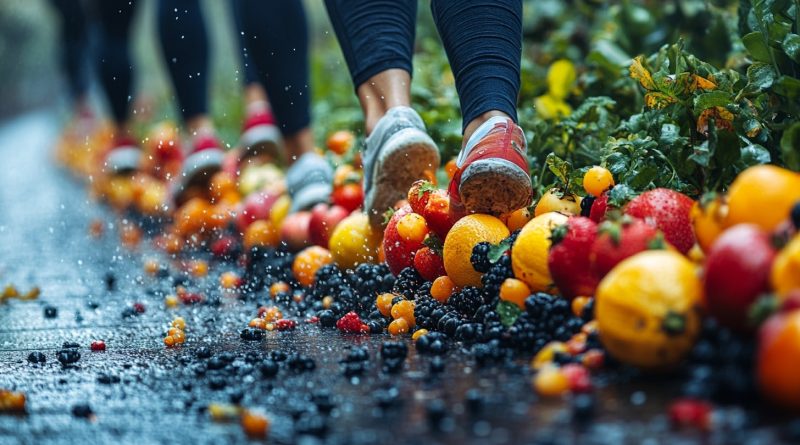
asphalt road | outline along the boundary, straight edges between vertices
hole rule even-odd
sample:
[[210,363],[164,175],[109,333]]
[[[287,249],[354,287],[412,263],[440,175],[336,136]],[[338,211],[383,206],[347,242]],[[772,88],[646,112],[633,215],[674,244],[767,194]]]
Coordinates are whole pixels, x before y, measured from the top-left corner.
[[[187,286],[201,289],[221,304],[164,309],[163,296],[174,288],[173,278],[148,277],[141,267],[145,258],[157,257],[164,265],[171,262],[143,244],[136,252],[121,248],[112,228],[120,218],[87,197],[85,186],[58,167],[52,159],[52,146],[58,134],[58,123],[52,114],[38,112],[0,125],[0,285],[13,284],[23,291],[39,285],[42,295],[35,301],[12,300],[0,307],[0,388],[26,392],[28,403],[26,415],[0,414],[0,444],[33,443],[235,443],[248,441],[238,423],[214,423],[205,409],[212,402],[234,402],[265,413],[272,419],[270,443],[499,443],[664,444],[697,443],[780,443],[784,435],[768,421],[736,406],[724,410],[731,426],[710,433],[671,430],[665,410],[677,387],[669,379],[635,377],[623,383],[610,383],[598,389],[592,422],[576,421],[570,399],[538,400],[530,386],[530,374],[523,360],[510,366],[479,368],[456,344],[444,358],[444,372],[431,372],[432,357],[418,355],[412,345],[401,373],[385,372],[378,351],[385,336],[347,336],[306,324],[291,332],[269,332],[262,341],[246,342],[238,334],[252,316],[258,301],[246,301],[215,289],[215,273],[204,281],[189,279]],[[301,354],[315,361],[314,371],[300,372],[283,363],[274,379],[262,376],[262,362],[277,351]],[[166,349],[161,341],[168,324],[178,314],[187,320],[187,342],[181,347]],[[369,357],[359,375],[345,376],[341,362],[351,348],[366,348]],[[65,368],[55,359],[64,342],[77,342],[82,359]],[[89,236],[89,223],[98,218],[106,222],[106,234],[99,239]],[[121,316],[135,302],[143,303],[147,311],[138,316]],[[30,364],[26,357],[35,350],[46,354],[46,364]],[[73,415],[74,407],[88,404],[94,414],[87,419]],[[90,352],[90,342],[101,339],[107,343],[106,352]],[[205,346],[213,357],[198,358],[198,350]],[[45,318],[45,307],[56,308],[55,318]],[[227,266],[214,266],[216,274]]]

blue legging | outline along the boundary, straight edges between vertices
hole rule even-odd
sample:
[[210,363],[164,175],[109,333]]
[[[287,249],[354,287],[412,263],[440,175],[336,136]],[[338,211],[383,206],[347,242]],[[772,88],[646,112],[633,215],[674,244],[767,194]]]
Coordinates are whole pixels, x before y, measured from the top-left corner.
[[246,84],[259,83],[265,88],[279,127],[284,135],[290,136],[310,125],[310,99],[308,55],[308,32],[305,14],[301,0],[266,1],[262,0],[235,0],[234,9],[243,58]]
[[80,0],[50,0],[61,20],[61,62],[69,89],[72,100],[84,97],[88,91],[91,77],[90,68],[90,22],[87,17],[86,11]]
[[[431,7],[434,19],[453,71],[461,106],[464,128],[471,121],[487,111],[499,110],[517,120],[516,103],[520,87],[520,67],[522,28],[522,0],[431,0]],[[375,75],[389,69],[401,69],[411,73],[417,9],[417,0],[326,0],[326,5],[356,88]]]
[[[208,38],[199,0],[159,0],[158,5],[158,29],[164,57],[173,85],[182,116],[187,119],[206,113],[208,109]],[[96,0],[94,4],[98,15],[100,28],[99,51],[100,78],[110,105],[113,116],[118,123],[126,120],[129,115],[129,102],[132,97],[133,68],[130,51],[130,28],[137,3],[137,0]]]

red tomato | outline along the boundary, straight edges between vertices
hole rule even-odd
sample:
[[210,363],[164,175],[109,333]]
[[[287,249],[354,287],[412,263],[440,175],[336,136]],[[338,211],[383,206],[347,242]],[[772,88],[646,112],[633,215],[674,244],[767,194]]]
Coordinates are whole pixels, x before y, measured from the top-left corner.
[[362,205],[364,197],[362,186],[359,184],[351,183],[349,184],[345,184],[334,189],[331,198],[332,204],[340,206],[351,212]]

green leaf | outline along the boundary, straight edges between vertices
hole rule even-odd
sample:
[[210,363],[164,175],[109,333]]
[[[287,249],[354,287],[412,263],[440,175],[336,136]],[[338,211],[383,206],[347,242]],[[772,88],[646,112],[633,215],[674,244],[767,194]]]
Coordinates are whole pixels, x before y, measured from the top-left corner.
[[740,162],[746,167],[756,165],[769,163],[771,161],[771,157],[769,151],[761,145],[755,144],[751,144],[742,148],[741,151]]
[[769,48],[766,44],[763,36],[761,32],[752,32],[742,37],[742,42],[753,59],[759,62],[769,63],[771,61]]
[[636,196],[636,192],[629,186],[625,184],[618,184],[611,189],[608,193],[608,204],[614,207],[621,208],[628,202]]
[[549,153],[546,158],[546,164],[548,168],[565,188],[568,186],[570,172],[572,169],[570,163],[560,158],[554,153]]
[[512,248],[512,244],[509,238],[506,238],[499,243],[495,245],[491,245],[487,256],[491,264],[495,264],[508,250]]
[[783,75],[773,84],[772,91],[778,94],[786,97],[792,100],[797,100],[800,96],[800,80],[789,76]]
[[652,164],[646,164],[639,169],[631,178],[627,180],[627,184],[635,190],[640,190],[646,188],[658,175],[658,168]]
[[696,113],[698,113],[708,108],[719,106],[723,107],[731,103],[732,99],[733,99],[730,93],[719,90],[701,94],[695,97],[693,105]]
[[783,157],[783,159],[787,166],[794,170],[800,170],[800,122],[796,122],[784,131],[780,142],[780,146]]
[[782,48],[788,57],[800,64],[800,34],[791,34],[787,34],[782,43]]
[[517,305],[508,301],[502,300],[497,303],[496,310],[499,316],[501,322],[505,327],[509,327],[513,325],[519,316],[521,315],[522,311]]
[[711,145],[708,139],[701,144],[693,147],[693,152],[688,158],[693,161],[699,165],[703,167],[709,167],[710,163],[713,153]]
[[660,134],[659,139],[659,143],[668,147],[672,148],[685,145],[688,140],[689,139],[680,135],[680,127],[674,124],[668,123],[662,125]]
[[738,161],[741,155],[739,138],[733,131],[717,131],[717,143],[715,151],[715,155],[716,165],[725,167],[732,165]]
[[765,63],[760,63],[756,62],[748,67],[747,72],[748,84],[761,90],[765,90],[772,86],[776,76],[775,72],[772,66]]

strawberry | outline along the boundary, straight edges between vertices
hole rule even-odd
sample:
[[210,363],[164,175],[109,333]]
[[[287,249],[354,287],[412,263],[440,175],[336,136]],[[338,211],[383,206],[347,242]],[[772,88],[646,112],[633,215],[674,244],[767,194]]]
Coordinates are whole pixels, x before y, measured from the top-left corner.
[[430,182],[426,180],[416,180],[411,186],[408,192],[407,199],[412,209],[415,213],[422,214],[428,202],[431,193],[437,190],[435,186]]
[[590,257],[591,249],[597,235],[597,224],[588,218],[573,216],[566,223],[553,229],[551,238],[552,242],[548,258],[548,265],[552,279],[564,297],[570,299],[580,296],[592,296],[600,279],[590,270]]
[[447,234],[456,221],[451,212],[450,205],[450,199],[444,190],[437,190],[428,195],[428,200],[422,213],[430,229],[441,239],[445,239]]
[[423,247],[416,251],[414,258],[414,266],[418,273],[427,281],[432,281],[441,276],[447,275],[446,273],[441,255],[437,253],[429,247]]
[[673,401],[670,405],[668,411],[670,420],[672,424],[678,427],[686,426],[706,430],[710,428],[713,418],[713,408],[709,402],[691,398],[683,398]]
[[590,211],[589,218],[593,221],[598,224],[602,222],[605,218],[609,206],[608,203],[608,190],[600,196],[595,199],[592,204]]
[[384,231],[383,248],[385,260],[391,272],[396,275],[400,273],[404,268],[413,266],[416,251],[423,247],[423,243],[416,241],[409,241],[400,236],[397,230],[397,224],[400,219],[407,214],[413,213],[411,207],[407,204],[393,213]]
[[631,216],[642,219],[661,230],[666,240],[684,254],[688,253],[696,241],[690,214],[694,201],[686,195],[673,190],[662,188],[658,188],[643,193],[630,201],[625,207],[625,213]]
[[661,233],[654,227],[639,219],[631,218],[623,218],[622,222],[608,221],[602,223],[598,228],[598,234],[591,248],[591,267],[594,274],[601,279],[621,261],[635,254],[649,249],[662,248],[664,244]]

